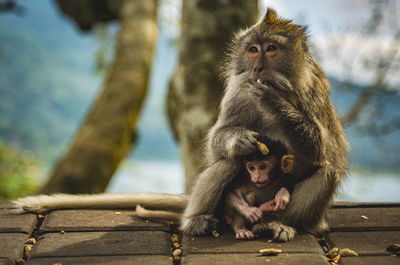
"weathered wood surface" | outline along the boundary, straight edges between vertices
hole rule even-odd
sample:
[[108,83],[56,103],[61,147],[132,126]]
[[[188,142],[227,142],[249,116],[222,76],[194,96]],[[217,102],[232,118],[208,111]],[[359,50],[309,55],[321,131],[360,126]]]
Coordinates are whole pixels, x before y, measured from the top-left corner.
[[[293,241],[286,243],[274,242],[265,237],[249,241],[235,240],[232,232],[226,232],[217,237],[194,237],[187,235],[180,236],[179,246],[183,253],[174,261],[172,252],[177,247],[172,245],[170,239],[177,226],[155,221],[147,221],[136,217],[133,210],[57,210],[42,216],[30,214],[15,215],[10,213],[9,204],[0,204],[0,265],[27,264],[43,265],[64,264],[93,264],[97,265],[114,264],[175,264],[197,265],[208,264],[233,265],[238,264],[311,265],[330,264],[326,259],[323,247],[349,248],[358,252],[359,257],[342,257],[338,264],[347,265],[400,264],[400,258],[385,250],[390,245],[400,243],[400,203],[385,204],[373,203],[335,203],[329,212],[328,219],[331,229],[322,242],[310,234],[297,235]],[[281,249],[282,253],[272,258],[258,255],[260,249],[271,247]],[[25,241],[33,236],[37,241],[29,256],[24,255]]]

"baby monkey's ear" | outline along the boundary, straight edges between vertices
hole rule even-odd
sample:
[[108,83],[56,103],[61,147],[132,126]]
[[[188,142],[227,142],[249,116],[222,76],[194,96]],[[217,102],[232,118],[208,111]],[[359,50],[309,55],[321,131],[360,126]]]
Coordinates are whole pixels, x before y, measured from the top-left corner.
[[292,171],[294,164],[294,158],[296,158],[292,155],[283,155],[281,159],[281,169],[284,174],[290,173]]

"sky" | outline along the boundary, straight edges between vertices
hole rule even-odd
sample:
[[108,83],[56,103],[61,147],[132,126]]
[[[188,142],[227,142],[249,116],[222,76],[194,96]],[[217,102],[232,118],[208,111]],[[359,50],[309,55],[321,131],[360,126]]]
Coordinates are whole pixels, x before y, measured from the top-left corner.
[[[374,71],[369,70],[364,66],[365,58],[375,62],[378,57],[384,55],[392,56],[396,52],[397,64],[400,67],[400,37],[393,41],[394,32],[400,30],[400,1],[393,1],[390,7],[384,10],[383,26],[379,28],[376,34],[370,35],[365,32],[365,25],[370,22],[372,6],[371,1],[363,0],[345,0],[327,1],[307,0],[303,1],[289,0],[262,0],[260,3],[260,11],[261,13],[269,7],[274,8],[280,16],[292,19],[294,23],[308,26],[311,41],[316,51],[316,57],[320,59],[319,62],[329,77],[334,77],[339,79],[356,80],[358,84],[367,84],[374,80]],[[392,70],[387,75],[387,81],[393,89],[400,91],[400,75]]]

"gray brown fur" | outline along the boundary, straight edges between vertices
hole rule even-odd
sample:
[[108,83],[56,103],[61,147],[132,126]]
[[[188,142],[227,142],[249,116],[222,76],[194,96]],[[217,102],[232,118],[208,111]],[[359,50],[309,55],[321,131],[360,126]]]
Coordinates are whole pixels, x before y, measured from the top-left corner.
[[[287,147],[289,153],[295,155],[296,161],[292,176],[296,184],[289,204],[278,220],[267,225],[275,234],[293,227],[300,231],[320,231],[327,228],[324,219],[325,213],[341,179],[346,175],[348,145],[341,125],[329,98],[329,82],[318,64],[313,60],[309,51],[307,37],[305,28],[276,17],[275,11],[269,9],[264,20],[250,28],[236,34],[231,46],[230,59],[224,72],[226,79],[226,87],[217,122],[208,133],[206,154],[207,168],[199,177],[194,187],[182,220],[182,230],[194,234],[203,234],[207,232],[213,219],[214,211],[224,189],[239,172],[240,157],[254,151],[256,147],[254,143],[257,137],[262,136],[281,142]],[[270,68],[266,79],[261,84],[249,79],[249,71],[244,48],[250,41],[268,38],[276,39],[282,37],[286,40],[279,61]],[[290,238],[285,235],[281,239]]]

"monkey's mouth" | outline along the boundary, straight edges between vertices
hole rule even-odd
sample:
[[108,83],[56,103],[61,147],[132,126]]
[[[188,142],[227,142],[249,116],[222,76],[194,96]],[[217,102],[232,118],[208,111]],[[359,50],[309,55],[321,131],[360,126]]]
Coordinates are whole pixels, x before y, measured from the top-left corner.
[[271,180],[265,180],[267,181],[259,182],[255,182],[253,183],[257,186],[255,187],[263,187],[267,185],[270,181]]

